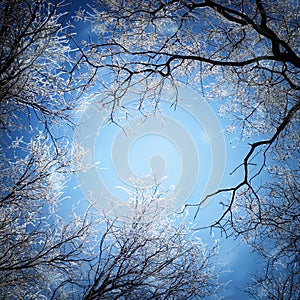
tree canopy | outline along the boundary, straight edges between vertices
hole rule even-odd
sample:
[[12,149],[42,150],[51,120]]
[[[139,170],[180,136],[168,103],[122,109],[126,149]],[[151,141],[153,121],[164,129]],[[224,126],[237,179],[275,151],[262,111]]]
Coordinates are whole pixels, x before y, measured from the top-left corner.
[[[229,120],[228,131],[249,143],[249,150],[232,173],[240,173],[240,180],[231,186],[224,186],[205,198],[225,194],[226,200],[220,198],[225,209],[220,217],[207,227],[219,228],[227,235],[241,235],[266,261],[266,271],[256,282],[264,291],[268,290],[274,299],[280,297],[287,299],[297,298],[299,276],[295,272],[299,267],[299,188],[299,110],[300,106],[299,91],[300,56],[299,45],[299,4],[295,1],[225,1],[96,1],[86,14],[78,16],[91,23],[94,36],[84,46],[84,61],[96,70],[109,69],[112,74],[112,85],[125,89],[137,81],[156,82],[156,84],[148,84],[146,89],[159,99],[158,89],[167,81],[172,83],[175,88],[182,81],[199,91],[205,100],[219,102],[219,113]],[[282,281],[286,282],[284,291],[276,292]],[[251,293],[259,298],[266,296],[262,293]],[[278,281],[278,272],[285,275]],[[199,201],[199,207],[205,199]]]
[[[185,211],[196,208],[195,220],[198,210],[206,200],[212,197],[219,200],[224,211],[204,228],[219,229],[227,237],[236,236],[249,244],[262,260],[262,272],[249,283],[248,294],[255,299],[299,299],[300,277],[300,228],[299,171],[300,48],[299,38],[300,18],[298,1],[251,0],[153,0],[147,1],[97,0],[79,9],[74,16],[67,13],[70,7],[62,1],[20,0],[1,0],[0,5],[0,167],[0,292],[4,299],[100,299],[116,298],[127,299],[186,299],[197,296],[201,298],[216,294],[220,287],[217,277],[219,270],[213,267],[217,250],[214,245],[210,250],[191,234],[186,224],[173,222],[171,218],[162,215],[154,203],[161,195],[157,190],[138,190],[131,200],[136,206],[131,218],[111,218],[92,207],[79,215],[74,212],[71,219],[60,217],[60,205],[65,196],[64,189],[72,175],[81,169],[82,149],[77,145],[72,145],[72,133],[76,134],[78,112],[85,108],[86,101],[109,111],[110,121],[118,125],[118,110],[123,109],[130,113],[122,104],[122,98],[136,85],[143,86],[136,109],[145,117],[156,112],[163,88],[168,85],[175,91],[183,84],[191,87],[209,103],[217,104],[220,116],[226,119],[228,136],[237,139],[237,147],[248,142],[247,153],[227,176],[237,175],[238,180],[207,195],[196,204],[186,205]],[[75,33],[79,23],[90,30],[84,39]],[[144,101],[147,97],[153,100],[152,112],[145,110]],[[101,93],[107,96],[93,103],[94,96]],[[174,98],[174,108],[181,100]]]

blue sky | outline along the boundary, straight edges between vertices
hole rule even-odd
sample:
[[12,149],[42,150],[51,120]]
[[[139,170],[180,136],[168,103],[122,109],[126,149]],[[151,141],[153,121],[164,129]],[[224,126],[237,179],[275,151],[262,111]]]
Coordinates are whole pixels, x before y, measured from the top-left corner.
[[[92,145],[93,160],[97,165],[97,173],[92,173],[83,179],[87,182],[93,193],[99,195],[98,199],[100,206],[103,206],[103,189],[110,192],[119,200],[124,201],[128,200],[128,195],[121,187],[130,188],[130,184],[126,182],[118,172],[118,165],[112,157],[117,157],[122,160],[127,161],[133,174],[142,178],[151,172],[151,158],[159,155],[164,162],[166,179],[160,188],[168,188],[172,185],[176,187],[179,182],[184,162],[182,162],[180,148],[173,139],[159,132],[143,130],[133,138],[124,135],[122,129],[114,124],[109,125],[104,121],[101,126],[92,122],[86,129],[91,135],[95,135]],[[175,111],[168,102],[162,101],[161,115],[166,119],[170,118],[178,123],[184,128],[194,144],[198,156],[195,162],[198,166],[198,172],[191,181],[195,180],[195,184],[185,203],[197,203],[203,194],[212,163],[212,155],[208,136],[199,122],[179,106]],[[221,238],[218,231],[214,231],[214,237],[220,239],[220,261],[226,264],[230,272],[224,274],[222,278],[225,282],[229,281],[224,293],[225,299],[247,299],[247,295],[238,289],[243,290],[245,284],[251,280],[251,274],[257,271],[257,259],[255,255],[249,253],[249,249],[245,244],[241,244],[239,240]],[[224,133],[226,148],[226,166],[223,179],[220,188],[235,184],[238,179],[238,174],[227,176],[239,164],[248,147],[232,147],[231,140],[233,136],[228,136]],[[193,217],[194,209],[190,210],[190,221],[194,222],[195,227],[204,226],[216,220],[222,214],[222,207],[217,203],[219,199],[215,198],[200,210],[195,221]],[[78,188],[74,189],[71,187],[84,184],[81,180],[74,179],[69,185],[70,189],[65,192],[70,193],[73,200],[84,199],[88,194],[87,190]],[[202,230],[197,233],[205,243],[210,244],[212,240],[209,230]],[[128,144],[125,148],[116,142],[119,135],[128,140]],[[219,118],[220,130],[226,127],[226,121]],[[98,112],[99,120],[103,112]],[[87,203],[83,202],[82,208],[86,207]],[[66,205],[71,204],[68,199]],[[100,188],[99,182],[104,185]],[[115,150],[118,155],[113,155]]]
[[[120,128],[114,124],[107,125],[104,120],[101,125],[92,123],[84,129],[91,133],[94,137],[90,144],[94,162],[98,162],[96,177],[90,180],[90,185],[97,186],[96,193],[102,188],[109,191],[115,197],[126,201],[127,194],[123,190],[115,187],[123,186],[128,187],[128,182],[124,181],[118,171],[118,160],[119,156],[113,155],[114,151],[119,151],[122,155],[123,161],[127,162],[133,174],[141,178],[151,174],[151,158],[156,158],[161,169],[156,171],[163,173],[166,177],[161,188],[178,187],[182,170],[186,167],[186,163],[182,160],[180,148],[173,138],[168,137],[166,133],[151,130],[147,127],[137,133],[126,145],[124,149],[116,142],[117,138],[121,139],[125,138]],[[161,117],[179,124],[187,134],[197,152],[197,159],[195,155],[194,166],[190,169],[191,179],[193,187],[185,203],[197,203],[205,191],[212,167],[213,161],[222,158],[224,154],[221,147],[222,153],[213,153],[211,147],[211,137],[207,124],[203,124],[188,111],[179,105],[175,111],[167,99],[160,104]],[[214,231],[214,237],[220,239],[220,258],[232,271],[221,276],[225,282],[229,281],[224,293],[225,299],[248,299],[247,295],[238,289],[243,290],[246,283],[251,281],[251,273],[257,272],[258,262],[256,255],[250,253],[249,248],[238,240],[221,238],[218,231]],[[219,117],[217,105],[211,104],[212,114],[217,117],[226,148],[224,177],[219,187],[227,187],[236,184],[240,178],[239,170],[230,176],[229,174],[235,167],[241,163],[245,153],[249,150],[249,145],[237,141],[236,136],[228,135],[225,131],[228,121]],[[80,210],[86,208],[87,204],[83,190],[77,187],[83,182],[73,177],[65,191],[66,195],[70,195],[71,199],[65,200],[62,210],[64,214],[70,211],[71,203],[78,209],[78,200],[82,200]],[[194,221],[192,209],[189,220],[195,222],[195,227],[206,225],[219,217],[222,212],[222,207],[218,203],[217,197],[201,210]],[[83,23],[74,23],[75,29],[78,33],[78,40],[85,38],[88,31]],[[198,231],[199,236],[207,243],[211,243],[211,237],[209,231]],[[79,6],[83,7],[88,1],[75,1],[71,7],[71,11],[76,11]],[[105,116],[105,112],[97,112],[99,119]],[[137,131],[134,122],[138,116],[134,116],[131,125]],[[200,107],[196,105],[191,109],[198,111]],[[181,185],[182,190],[187,186]],[[205,114],[202,119],[205,123]],[[103,185],[97,185],[100,181]],[[171,132],[176,136],[176,132]],[[94,133],[97,128],[97,134]],[[165,167],[161,167],[163,163]]]
[[[161,156],[165,162],[167,179],[162,183],[162,188],[167,188],[178,183],[182,166],[180,151],[171,138],[155,132],[151,131],[140,135],[132,140],[131,146],[124,149],[115,147],[123,160],[127,160],[135,176],[143,177],[151,172],[151,158],[156,155]],[[119,177],[117,170],[118,166],[114,165],[112,151],[115,140],[122,132],[121,128],[113,124],[107,126],[104,120],[102,129],[98,130],[92,150],[94,162],[98,163],[97,178],[88,177],[95,193],[99,192],[101,206],[102,202],[102,191],[99,187],[99,180],[103,183],[106,189],[119,199],[124,200],[128,199],[128,194],[118,187],[122,186],[128,188],[128,184]],[[162,113],[165,118],[171,118],[182,125],[192,140],[198,153],[198,173],[195,179],[196,184],[185,203],[197,203],[203,194],[208,175],[210,171],[212,156],[209,145],[209,141],[205,131],[195,119],[180,107],[174,111],[167,102],[162,102]],[[246,295],[237,288],[243,289],[245,283],[251,279],[250,273],[256,272],[257,268],[256,256],[249,253],[249,248],[245,245],[240,245],[240,240],[226,239],[220,238],[220,260],[227,264],[231,272],[222,275],[224,281],[233,281],[227,287],[224,296],[228,299],[247,299]],[[224,134],[226,147],[226,167],[221,187],[236,183],[237,175],[228,176],[235,166],[239,164],[248,147],[232,147],[230,141],[232,137]],[[196,227],[206,225],[222,214],[222,208],[218,203],[218,199],[216,198],[205,207],[201,209],[195,221],[193,219],[193,209],[190,214],[190,221],[194,221]],[[78,183],[75,178],[70,184],[70,189],[66,193],[70,193],[72,198],[77,200],[84,197],[80,188],[72,189],[73,185],[77,187]],[[212,239],[208,230],[198,233],[205,243],[210,243]],[[219,119],[221,129],[226,127],[226,120]],[[89,129],[92,135],[95,130],[92,123]],[[219,232],[215,230],[215,238],[219,238]],[[69,199],[65,203],[69,205]]]

